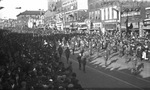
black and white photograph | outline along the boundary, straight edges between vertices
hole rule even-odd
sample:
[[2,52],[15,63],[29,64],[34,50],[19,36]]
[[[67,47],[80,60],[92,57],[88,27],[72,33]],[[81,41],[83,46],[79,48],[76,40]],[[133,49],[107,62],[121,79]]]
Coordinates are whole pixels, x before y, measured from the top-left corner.
[[0,90],[150,90],[150,0],[0,0]]

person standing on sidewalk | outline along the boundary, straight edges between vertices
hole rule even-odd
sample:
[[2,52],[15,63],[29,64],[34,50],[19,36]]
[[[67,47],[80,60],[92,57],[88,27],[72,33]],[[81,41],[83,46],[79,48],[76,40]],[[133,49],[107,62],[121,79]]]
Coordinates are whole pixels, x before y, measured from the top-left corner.
[[81,59],[81,54],[80,52],[77,58],[79,65],[79,70],[81,70],[81,64],[82,66]]
[[110,53],[110,49],[106,49],[108,50],[105,50],[105,57],[104,55],[105,62],[105,66],[107,66],[107,62],[109,58]]

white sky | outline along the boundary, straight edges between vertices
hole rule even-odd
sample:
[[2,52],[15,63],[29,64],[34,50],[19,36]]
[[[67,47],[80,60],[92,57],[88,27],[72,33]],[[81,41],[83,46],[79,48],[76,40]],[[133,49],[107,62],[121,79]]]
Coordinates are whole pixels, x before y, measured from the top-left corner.
[[[4,9],[0,10],[0,18],[16,18],[16,15],[20,13],[21,12],[25,11],[26,10],[37,10],[41,9],[46,10],[48,9],[48,5],[47,0],[3,0],[0,2],[0,6],[6,7]],[[16,9],[16,7],[23,7],[20,9]]]

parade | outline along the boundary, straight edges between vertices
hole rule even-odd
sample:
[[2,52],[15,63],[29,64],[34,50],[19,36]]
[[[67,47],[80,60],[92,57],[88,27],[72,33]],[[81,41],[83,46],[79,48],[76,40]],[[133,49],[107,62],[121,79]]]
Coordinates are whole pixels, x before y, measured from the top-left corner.
[[[77,56],[76,57],[76,61],[78,61],[79,66],[79,70],[81,70],[85,73],[87,72],[86,69],[86,63],[92,60],[91,56],[97,53],[95,57],[99,57],[99,55],[104,58],[106,68],[108,65],[109,67],[108,61],[112,58],[116,56],[110,56],[115,53],[118,57],[125,57],[126,58],[124,62],[127,64],[130,62],[132,63],[132,67],[130,69],[131,74],[136,75],[138,75],[144,68],[144,62],[150,63],[149,62],[149,39],[144,38],[144,43],[140,43],[140,39],[136,38],[134,38],[130,39],[125,37],[123,41],[119,36],[111,37],[111,35],[99,36],[99,40],[92,40],[96,37],[93,37],[93,39],[89,39],[89,35],[81,34],[69,34],[63,35],[56,34],[43,36],[33,33],[22,33],[11,32],[7,30],[1,30],[1,89],[4,90],[20,90],[20,88],[28,88],[32,89],[38,87],[36,88],[43,87],[51,88],[54,90],[58,90],[58,86],[54,86],[57,81],[60,85],[60,83],[58,79],[62,77],[63,77],[64,80],[70,79],[71,80],[72,79],[74,74],[72,65],[72,61],[70,60],[70,56],[72,55],[76,55],[78,51],[79,52]],[[73,83],[76,83],[72,85],[75,87],[73,88],[78,88],[83,89],[80,87],[76,87],[73,85],[75,85],[79,86],[77,82],[73,82],[69,81],[64,85],[66,86],[61,86],[59,87],[66,88],[70,88],[66,85],[69,85]],[[63,56],[64,56],[66,60],[64,61],[68,64],[65,68],[62,60]],[[41,80],[44,79],[44,81]],[[72,76],[67,76],[70,75]],[[34,81],[37,80],[39,81]]]
[[[104,90],[110,89],[114,90],[118,89],[133,90],[149,90],[150,86],[150,22],[150,2],[147,0],[79,0],[52,0],[42,1],[38,0],[31,3],[27,0],[26,1],[17,3],[19,0],[10,1],[0,0],[0,90]],[[10,12],[5,13],[8,9],[15,11],[12,15],[15,13],[15,17],[12,18]],[[12,3],[12,6],[9,7],[8,3]],[[42,9],[45,5],[47,9]],[[36,6],[35,10],[32,8]],[[36,2],[35,6],[32,5]]]

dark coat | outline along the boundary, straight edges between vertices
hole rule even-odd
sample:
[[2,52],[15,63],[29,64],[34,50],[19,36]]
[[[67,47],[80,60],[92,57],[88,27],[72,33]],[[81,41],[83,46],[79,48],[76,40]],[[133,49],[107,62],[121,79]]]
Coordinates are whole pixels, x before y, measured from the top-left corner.
[[66,56],[69,57],[71,52],[70,53],[70,49],[68,47],[65,51]]
[[59,47],[58,49],[60,55],[61,53],[62,55],[63,51],[62,47]]

